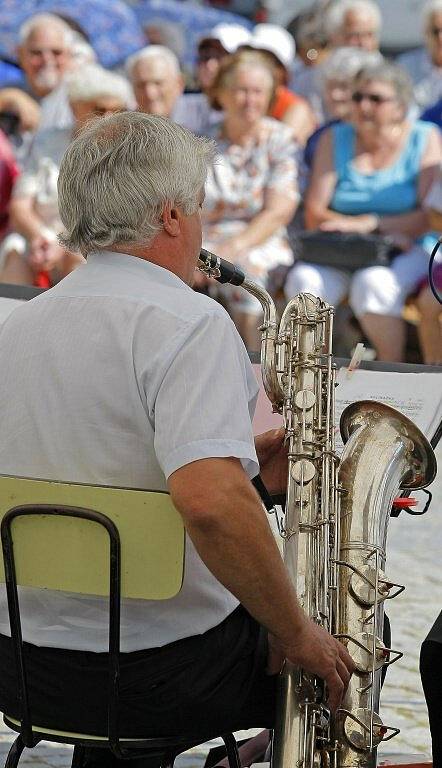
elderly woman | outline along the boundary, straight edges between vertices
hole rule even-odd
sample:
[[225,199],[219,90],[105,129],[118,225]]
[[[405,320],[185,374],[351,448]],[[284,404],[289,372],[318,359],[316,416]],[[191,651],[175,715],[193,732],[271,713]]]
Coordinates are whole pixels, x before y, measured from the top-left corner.
[[72,74],[67,85],[69,102],[75,119],[74,129],[49,129],[36,135],[28,161],[23,173],[15,187],[10,209],[11,220],[15,231],[5,239],[0,254],[0,280],[8,283],[47,285],[62,278],[84,260],[81,255],[67,252],[57,243],[57,233],[62,229],[58,213],[57,188],[58,171],[61,159],[74,134],[88,118],[100,116],[127,109],[133,98],[130,87],[125,79],[109,72],[96,65],[90,64]]
[[394,65],[383,63],[363,69],[354,81],[352,121],[333,126],[321,136],[315,157],[312,176],[305,200],[306,222],[309,229],[358,233],[362,235],[375,232],[392,236],[402,250],[389,267],[373,266],[356,272],[352,280],[349,274],[334,268],[299,262],[292,268],[286,283],[286,295],[307,291],[320,295],[333,304],[339,303],[348,292],[351,307],[381,360],[403,360],[405,344],[405,327],[401,316],[404,300],[426,271],[428,258],[417,239],[426,229],[426,217],[421,204],[435,177],[440,160],[441,148],[437,129],[428,123],[417,122],[410,124],[406,118],[412,94],[411,85],[405,73]]
[[[282,264],[291,264],[293,257],[288,241],[285,227],[294,214],[298,202],[297,175],[295,156],[296,148],[290,128],[266,116],[275,86],[272,70],[260,54],[252,51],[242,51],[222,62],[212,92],[212,97],[224,111],[223,122],[212,131],[218,147],[218,156],[208,176],[203,214],[205,247],[242,267],[257,281],[267,286],[270,270]],[[229,309],[247,346],[257,350],[259,342],[257,328],[261,311],[258,302],[241,289],[226,293]]]
[[353,80],[363,67],[381,63],[383,59],[382,55],[377,51],[368,51],[362,48],[350,47],[339,47],[331,52],[327,59],[325,66],[320,68],[321,78],[321,93],[327,115],[329,119],[314,132],[307,141],[304,153],[304,161],[309,171],[312,166],[314,154],[320,137],[324,131],[337,122],[350,120],[352,115],[352,92]]

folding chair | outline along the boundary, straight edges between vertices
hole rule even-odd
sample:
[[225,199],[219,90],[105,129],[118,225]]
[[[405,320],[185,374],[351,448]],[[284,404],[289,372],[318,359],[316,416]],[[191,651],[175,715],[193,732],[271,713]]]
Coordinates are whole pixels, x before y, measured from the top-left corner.
[[[207,740],[214,734],[180,734],[156,738],[129,738],[120,735],[118,723],[120,622],[120,597],[156,600],[170,599],[180,591],[183,582],[185,534],[181,518],[167,493],[48,481],[0,475],[0,511],[3,560],[0,564],[0,582],[6,583],[10,624],[18,677],[17,681],[22,718],[18,720],[5,713],[4,723],[19,733],[8,754],[4,768],[16,768],[24,747],[33,747],[42,740],[74,745],[73,766],[81,766],[85,747],[107,747],[120,759],[158,756],[162,766],[172,766],[177,755]],[[30,709],[17,586],[38,588],[109,597],[109,699],[107,716],[108,732],[102,736],[64,731],[34,723]],[[231,768],[241,768],[234,735],[222,734]]]

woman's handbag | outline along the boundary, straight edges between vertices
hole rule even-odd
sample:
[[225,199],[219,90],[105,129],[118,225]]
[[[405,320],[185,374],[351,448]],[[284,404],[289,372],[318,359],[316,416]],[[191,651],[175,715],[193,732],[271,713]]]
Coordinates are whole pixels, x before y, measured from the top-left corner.
[[323,232],[319,231],[300,231],[292,233],[291,242],[295,257],[295,261],[301,261],[332,267],[350,272],[375,265],[388,266],[399,251],[390,237],[381,235],[373,234],[362,235],[357,233]]

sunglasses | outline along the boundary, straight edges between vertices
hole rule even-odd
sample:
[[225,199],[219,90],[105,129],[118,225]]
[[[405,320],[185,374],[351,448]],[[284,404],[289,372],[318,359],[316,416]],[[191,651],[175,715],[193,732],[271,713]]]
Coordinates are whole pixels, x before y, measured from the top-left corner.
[[352,94],[351,98],[353,102],[359,104],[366,99],[375,105],[379,105],[390,101],[394,101],[396,98],[392,97],[383,96],[379,94],[371,93],[364,93],[357,91]]

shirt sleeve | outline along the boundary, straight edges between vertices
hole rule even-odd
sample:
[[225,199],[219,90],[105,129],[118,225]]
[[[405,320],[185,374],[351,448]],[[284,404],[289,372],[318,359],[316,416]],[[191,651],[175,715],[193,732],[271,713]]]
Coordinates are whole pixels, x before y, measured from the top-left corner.
[[241,460],[244,468],[251,478],[259,472],[252,429],[252,419],[258,391],[258,385],[245,349],[230,318],[218,313],[209,313],[191,324],[174,353],[173,358],[162,379],[156,395],[154,409],[155,453],[166,478],[179,468],[196,460],[207,458],[235,457]]

